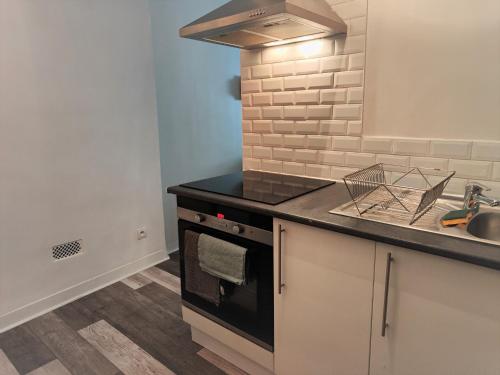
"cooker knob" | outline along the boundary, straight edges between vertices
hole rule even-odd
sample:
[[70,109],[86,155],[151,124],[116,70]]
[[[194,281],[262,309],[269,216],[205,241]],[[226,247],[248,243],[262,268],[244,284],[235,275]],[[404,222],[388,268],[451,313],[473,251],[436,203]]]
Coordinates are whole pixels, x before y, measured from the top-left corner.
[[243,228],[242,227],[238,225],[234,225],[232,228],[233,233],[235,234],[239,234],[243,232]]
[[196,223],[200,223],[204,221],[205,219],[205,217],[204,216],[200,214],[196,214],[195,216],[194,214],[194,220]]

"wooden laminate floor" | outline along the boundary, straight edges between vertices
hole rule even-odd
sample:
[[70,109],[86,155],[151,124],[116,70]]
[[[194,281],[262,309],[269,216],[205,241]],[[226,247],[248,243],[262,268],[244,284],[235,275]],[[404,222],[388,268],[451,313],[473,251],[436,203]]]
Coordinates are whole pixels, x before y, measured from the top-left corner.
[[170,260],[123,280],[21,325],[0,335],[0,375],[151,375],[168,375],[172,374],[201,375],[235,374],[240,375],[245,373],[211,352],[192,342],[189,326],[181,319],[181,308],[178,254],[172,254]]

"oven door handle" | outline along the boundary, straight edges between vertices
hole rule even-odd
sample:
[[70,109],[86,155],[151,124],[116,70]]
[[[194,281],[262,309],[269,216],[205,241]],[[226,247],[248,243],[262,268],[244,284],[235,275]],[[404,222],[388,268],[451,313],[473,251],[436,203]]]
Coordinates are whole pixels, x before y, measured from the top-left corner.
[[281,226],[283,225],[279,224],[278,237],[278,294],[280,295],[282,294],[282,290],[285,286],[284,282],[282,280],[282,253],[283,249],[282,242],[282,238],[285,232],[285,229]]

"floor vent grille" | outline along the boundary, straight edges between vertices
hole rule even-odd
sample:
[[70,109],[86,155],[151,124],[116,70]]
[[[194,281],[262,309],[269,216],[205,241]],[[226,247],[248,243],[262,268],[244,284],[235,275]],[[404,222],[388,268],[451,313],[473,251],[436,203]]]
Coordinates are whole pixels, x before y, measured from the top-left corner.
[[74,256],[82,252],[82,240],[74,241],[58,245],[52,247],[52,258],[55,260],[59,260]]

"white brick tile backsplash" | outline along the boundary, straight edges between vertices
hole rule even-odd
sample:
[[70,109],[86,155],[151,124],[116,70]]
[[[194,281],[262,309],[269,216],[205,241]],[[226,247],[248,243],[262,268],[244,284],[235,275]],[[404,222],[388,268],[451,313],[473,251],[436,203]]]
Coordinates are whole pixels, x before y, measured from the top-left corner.
[[252,95],[253,99],[253,104],[256,106],[270,106],[272,103],[272,93],[266,92],[268,93],[257,93]]
[[393,152],[397,154],[407,155],[424,156],[428,154],[430,146],[430,141],[411,139],[395,139],[394,142],[394,147]]
[[347,127],[347,121],[343,120],[324,120],[320,122],[320,128],[319,133],[321,134],[334,135],[346,135]]
[[252,94],[243,94],[241,97],[242,106],[244,107],[248,107],[252,106]]
[[260,65],[254,66],[251,68],[252,74],[252,78],[255,79],[269,78],[272,77],[272,65],[268,64],[266,65]]
[[249,80],[245,81],[242,81],[241,86],[241,90],[243,94],[250,93],[260,92],[262,89],[262,82],[259,80]]
[[363,71],[347,71],[345,72],[341,72],[335,73],[334,84],[335,88],[342,87],[346,87],[363,86]]
[[329,89],[327,90],[321,90],[321,103],[324,104],[342,104],[347,102],[347,89]]
[[318,90],[302,90],[304,91],[299,91],[295,92],[295,100],[296,104],[319,104],[320,98],[320,91]]
[[348,124],[347,131],[347,135],[352,136],[360,136],[362,133],[362,122],[360,121],[349,121]]
[[270,146],[279,147],[283,146],[283,135],[279,134],[263,134],[262,137],[262,144],[266,146]]
[[345,136],[334,136],[333,139],[333,150],[349,151],[358,152],[360,151],[361,143],[361,138],[357,137]]
[[305,148],[306,144],[306,136],[304,135],[284,135],[284,145],[285,147],[298,148]]
[[365,16],[367,9],[367,0],[351,0],[353,1],[348,1],[337,4],[332,7],[342,19],[346,20],[358,17]]
[[378,154],[376,157],[376,163],[381,163],[391,165],[402,166],[406,167],[409,166],[410,161],[410,157],[408,156],[386,155],[382,154]]
[[304,134],[317,134],[319,131],[319,122],[317,121],[296,121],[295,126],[295,130],[297,133]]
[[270,120],[254,120],[253,123],[253,132],[258,133],[271,133],[272,131],[272,121]]
[[243,161],[243,169],[246,170],[260,170],[261,168],[261,161],[260,159],[246,158]]
[[330,38],[326,38],[313,40],[299,43],[291,45],[291,53],[288,58],[297,60],[324,57],[333,55],[333,49],[334,47],[333,40],[330,36]]
[[251,158],[252,156],[252,146],[243,146],[242,149],[242,154],[243,158]]
[[451,141],[447,140],[432,140],[431,143],[431,148],[430,155],[436,157],[444,157],[460,159],[469,159],[471,154],[472,142]]
[[319,151],[318,156],[318,162],[322,164],[334,165],[338,165],[341,166],[345,164],[345,154],[344,152],[332,151]]
[[348,93],[347,102],[350,104],[354,104],[356,103],[361,104],[363,101],[363,95],[364,91],[362,87],[352,87],[348,89]]
[[456,171],[456,177],[468,178],[479,179],[489,179],[491,176],[493,163],[484,161],[458,160],[450,160],[449,165],[449,169],[452,171]]
[[306,167],[306,175],[311,177],[322,178],[331,178],[331,167],[324,165],[311,164],[307,164]]
[[449,160],[447,159],[436,158],[424,157],[411,157],[410,160],[410,166],[411,166],[430,169],[437,169],[445,171],[449,170],[448,169]]
[[357,104],[349,104],[347,105],[334,105],[333,110],[333,119],[339,119],[356,120],[360,118],[361,116],[362,110],[362,106]]
[[345,176],[349,174],[353,173],[358,169],[353,168],[339,167],[332,167],[331,170],[331,177],[332,179],[341,180]]
[[271,79],[266,79],[262,80],[262,90],[265,91],[283,91],[283,78],[269,78]]
[[266,159],[271,159],[272,157],[272,148],[269,147],[255,146],[253,148],[253,158]]
[[360,35],[366,33],[366,25],[367,27],[366,17],[358,17],[360,18],[356,18],[349,20],[348,25],[348,30],[347,34],[350,36]]
[[272,159],[279,160],[285,160],[292,161],[294,158],[294,151],[293,149],[281,148],[274,148],[272,154]]
[[310,119],[331,119],[332,115],[332,106],[326,105],[311,105],[307,107],[307,117]]
[[283,165],[283,172],[286,174],[297,175],[301,176],[305,175],[305,164],[303,163],[289,162],[284,162]]
[[299,119],[305,120],[307,116],[307,107],[305,106],[285,106],[284,109],[284,115],[285,119],[296,119],[301,120]]
[[[394,171],[390,174],[391,178],[389,179],[394,185],[397,181],[399,185],[405,186],[413,188],[424,189],[427,187],[426,181],[417,173],[412,173],[407,175],[403,177],[403,173]],[[400,179],[399,181],[396,180]]]
[[307,76],[290,76],[284,78],[284,89],[287,90],[305,90],[307,87],[308,80]]
[[331,72],[336,72],[344,70],[347,70],[348,66],[348,62],[349,56],[345,55],[340,55],[338,56],[332,56],[321,59],[321,71],[322,73]]
[[346,153],[346,155],[345,164],[350,167],[367,167],[372,165],[376,163],[376,156],[375,154],[363,153]]
[[261,117],[261,109],[257,107],[243,107],[242,111],[243,119],[248,120],[256,119],[260,119]]
[[[284,45],[283,46],[279,46],[267,48],[262,48],[262,63],[266,64],[287,61],[292,59],[293,60],[292,56],[293,52],[293,45]],[[256,63],[251,65],[257,65]]]
[[293,121],[280,121],[276,120],[273,122],[274,132],[277,133],[293,133],[295,129],[295,122]]
[[331,148],[332,141],[331,137],[327,136],[317,135],[308,135],[307,138],[307,148],[310,149],[321,149],[326,150]]
[[241,80],[250,80],[251,78],[251,68],[249,67],[242,67],[241,70]]
[[320,88],[331,88],[333,85],[334,76],[333,73],[324,73],[320,74],[317,74],[309,75],[308,86],[309,89]]
[[355,54],[349,55],[349,70],[360,70],[364,69],[365,63],[365,54],[363,53],[357,53],[359,54]]
[[[463,195],[465,191],[465,187],[467,183],[467,179],[456,178],[452,178],[445,189],[445,193],[452,194],[456,194]],[[435,184],[439,183],[442,179],[442,176],[430,176],[429,175],[431,184]]]
[[260,50],[240,50],[240,56],[241,66],[246,67],[251,66],[258,65],[262,63],[262,54]]
[[477,141],[473,143],[472,150],[472,160],[476,160],[500,161],[500,142],[485,142]]
[[252,145],[261,145],[261,135],[259,134],[250,133],[246,133],[244,134],[243,135],[243,144],[251,146]]
[[309,60],[303,60],[297,61],[295,66],[296,72],[297,75],[312,74],[319,73],[320,71],[320,60],[318,59],[311,59]]
[[494,180],[496,180],[500,181],[500,163],[494,163],[493,170],[493,174],[492,176]]
[[317,162],[318,156],[318,151],[312,150],[294,150],[294,160],[300,162],[314,163]]
[[262,118],[267,119],[282,119],[283,117],[283,107],[279,106],[272,106],[270,107],[263,107],[262,110]]
[[273,69],[272,69],[274,78],[275,77],[290,76],[295,74],[295,62],[291,61],[286,62],[273,64]]
[[273,95],[273,103],[276,105],[293,105],[295,101],[295,92],[274,92]]
[[[347,35],[338,36],[257,50],[241,50],[241,91],[243,146],[243,168],[314,177],[339,179],[361,168],[377,163],[407,167],[412,166],[435,169],[456,170],[457,174],[449,183],[446,192],[462,195],[466,183],[471,180],[483,181],[487,186],[492,185],[500,191],[500,141],[408,138],[401,137],[363,136],[364,71],[366,62],[365,50],[367,21],[366,14],[367,0],[327,0],[348,25]],[[393,170],[386,175],[392,180],[402,174]],[[437,183],[440,177],[436,174],[429,176],[431,183]],[[415,179],[414,183],[422,183],[421,179]]]
[[392,153],[392,139],[374,137],[370,138],[367,137],[362,139],[362,150],[366,152],[381,153]]
[[283,164],[281,161],[269,160],[262,160],[261,165],[263,167],[261,167],[263,171],[278,173],[283,173]]
[[358,35],[356,36],[348,36],[345,38],[339,38],[335,39],[335,55],[351,54],[364,52],[365,48],[365,35]]
[[242,129],[243,133],[251,133],[252,129],[252,121],[248,120],[243,120],[242,123]]

